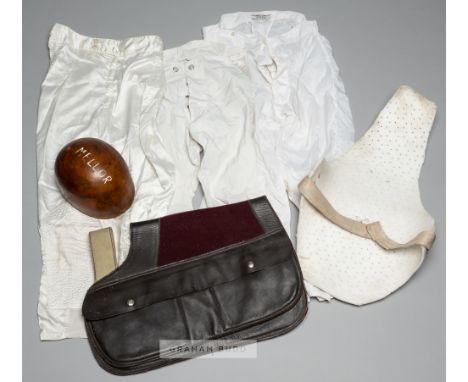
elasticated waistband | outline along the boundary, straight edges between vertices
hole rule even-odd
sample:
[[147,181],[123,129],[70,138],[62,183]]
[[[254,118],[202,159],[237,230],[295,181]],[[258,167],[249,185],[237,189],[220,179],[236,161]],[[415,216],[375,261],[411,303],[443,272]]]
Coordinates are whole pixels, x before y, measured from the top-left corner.
[[210,42],[203,40],[195,40],[187,43],[181,46],[174,48],[164,50],[163,55],[166,63],[199,57],[207,58],[220,57],[228,57],[226,53],[226,46],[222,44],[218,43]]
[[66,45],[74,49],[98,52],[110,55],[119,56],[126,56],[143,55],[162,52],[163,44],[161,37],[155,35],[135,37],[122,40],[118,40],[99,38],[88,37],[80,34],[65,25],[59,24],[55,24],[50,33],[49,44],[49,48],[52,54],[63,46]]

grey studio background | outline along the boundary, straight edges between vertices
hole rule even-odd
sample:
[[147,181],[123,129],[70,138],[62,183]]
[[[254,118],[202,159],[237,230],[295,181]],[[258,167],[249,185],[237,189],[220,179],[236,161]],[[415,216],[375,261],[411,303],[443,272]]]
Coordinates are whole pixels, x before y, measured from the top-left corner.
[[[23,0],[23,375],[24,381],[71,382],[80,381],[111,381],[120,378],[104,372],[94,360],[86,340],[66,340],[55,342],[40,342],[36,311],[42,262],[37,224],[35,137],[40,86],[48,68],[47,40],[49,31],[55,22],[66,24],[81,34],[118,39],[147,34],[161,35],[168,49],[201,37],[201,26],[217,23],[221,14],[234,11],[293,10],[304,13],[308,18],[317,20],[321,33],[330,40],[350,101],[358,138],[363,134],[399,85],[408,84],[438,104],[438,114],[429,142],[426,160],[420,180],[423,201],[427,210],[437,219],[438,237],[423,266],[407,284],[396,293],[380,302],[358,308],[336,301],[329,303],[311,302],[305,322],[288,335],[259,344],[257,359],[192,360],[147,373],[125,378],[132,381],[320,381],[413,381],[441,381],[445,379],[445,72],[445,2],[441,0],[306,0],[272,1],[250,0],[194,1],[118,0]],[[294,209],[293,222],[294,230],[298,212]]]

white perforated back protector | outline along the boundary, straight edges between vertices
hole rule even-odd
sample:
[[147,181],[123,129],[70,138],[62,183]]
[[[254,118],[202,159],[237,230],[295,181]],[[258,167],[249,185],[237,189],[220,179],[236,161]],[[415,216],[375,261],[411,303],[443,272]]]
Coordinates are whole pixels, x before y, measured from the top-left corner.
[[[385,233],[393,240],[404,244],[421,231],[435,231],[434,220],[423,207],[419,191],[418,179],[424,159],[427,141],[436,112],[436,105],[407,86],[401,86],[381,112],[372,126],[350,151],[337,160],[322,163],[313,175],[315,183],[331,204],[340,214],[363,223],[380,222]],[[413,275],[423,262],[426,250],[420,246],[394,250],[386,250],[373,241],[353,234],[333,224],[303,198],[301,198],[297,240],[299,257],[305,280],[336,298],[357,305],[362,305],[382,299],[400,287]]]

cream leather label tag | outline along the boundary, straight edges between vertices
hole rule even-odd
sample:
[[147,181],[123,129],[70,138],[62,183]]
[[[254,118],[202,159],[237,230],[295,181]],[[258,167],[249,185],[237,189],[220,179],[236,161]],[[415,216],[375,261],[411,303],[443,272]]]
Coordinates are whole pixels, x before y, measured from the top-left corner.
[[108,227],[103,229],[89,232],[90,241],[95,271],[95,280],[97,281],[111,272],[116,269],[116,261],[114,239],[112,228]]

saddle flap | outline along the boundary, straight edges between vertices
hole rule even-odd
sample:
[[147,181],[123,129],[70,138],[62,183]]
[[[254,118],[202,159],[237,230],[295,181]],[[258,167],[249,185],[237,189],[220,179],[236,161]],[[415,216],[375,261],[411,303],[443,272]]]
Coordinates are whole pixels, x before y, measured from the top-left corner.
[[[294,253],[289,241],[281,232],[270,234],[265,234],[255,239],[226,247],[183,261],[153,268],[106,283],[96,284],[89,290],[83,305],[83,315],[88,320],[100,320],[127,313],[167,300],[173,299],[232,282],[254,273],[268,270],[291,260]],[[135,257],[139,254],[130,254]]]
[[94,354],[101,366],[114,374],[130,374],[156,368],[178,360],[164,357],[170,350],[168,343],[172,340],[185,342],[225,338],[234,340],[271,338],[289,331],[301,322],[307,310],[307,304],[297,257],[288,236],[266,198],[262,197],[238,204],[183,213],[151,221],[133,224],[131,248],[126,261],[112,273],[95,283],[88,291],[82,308],[89,341]]

